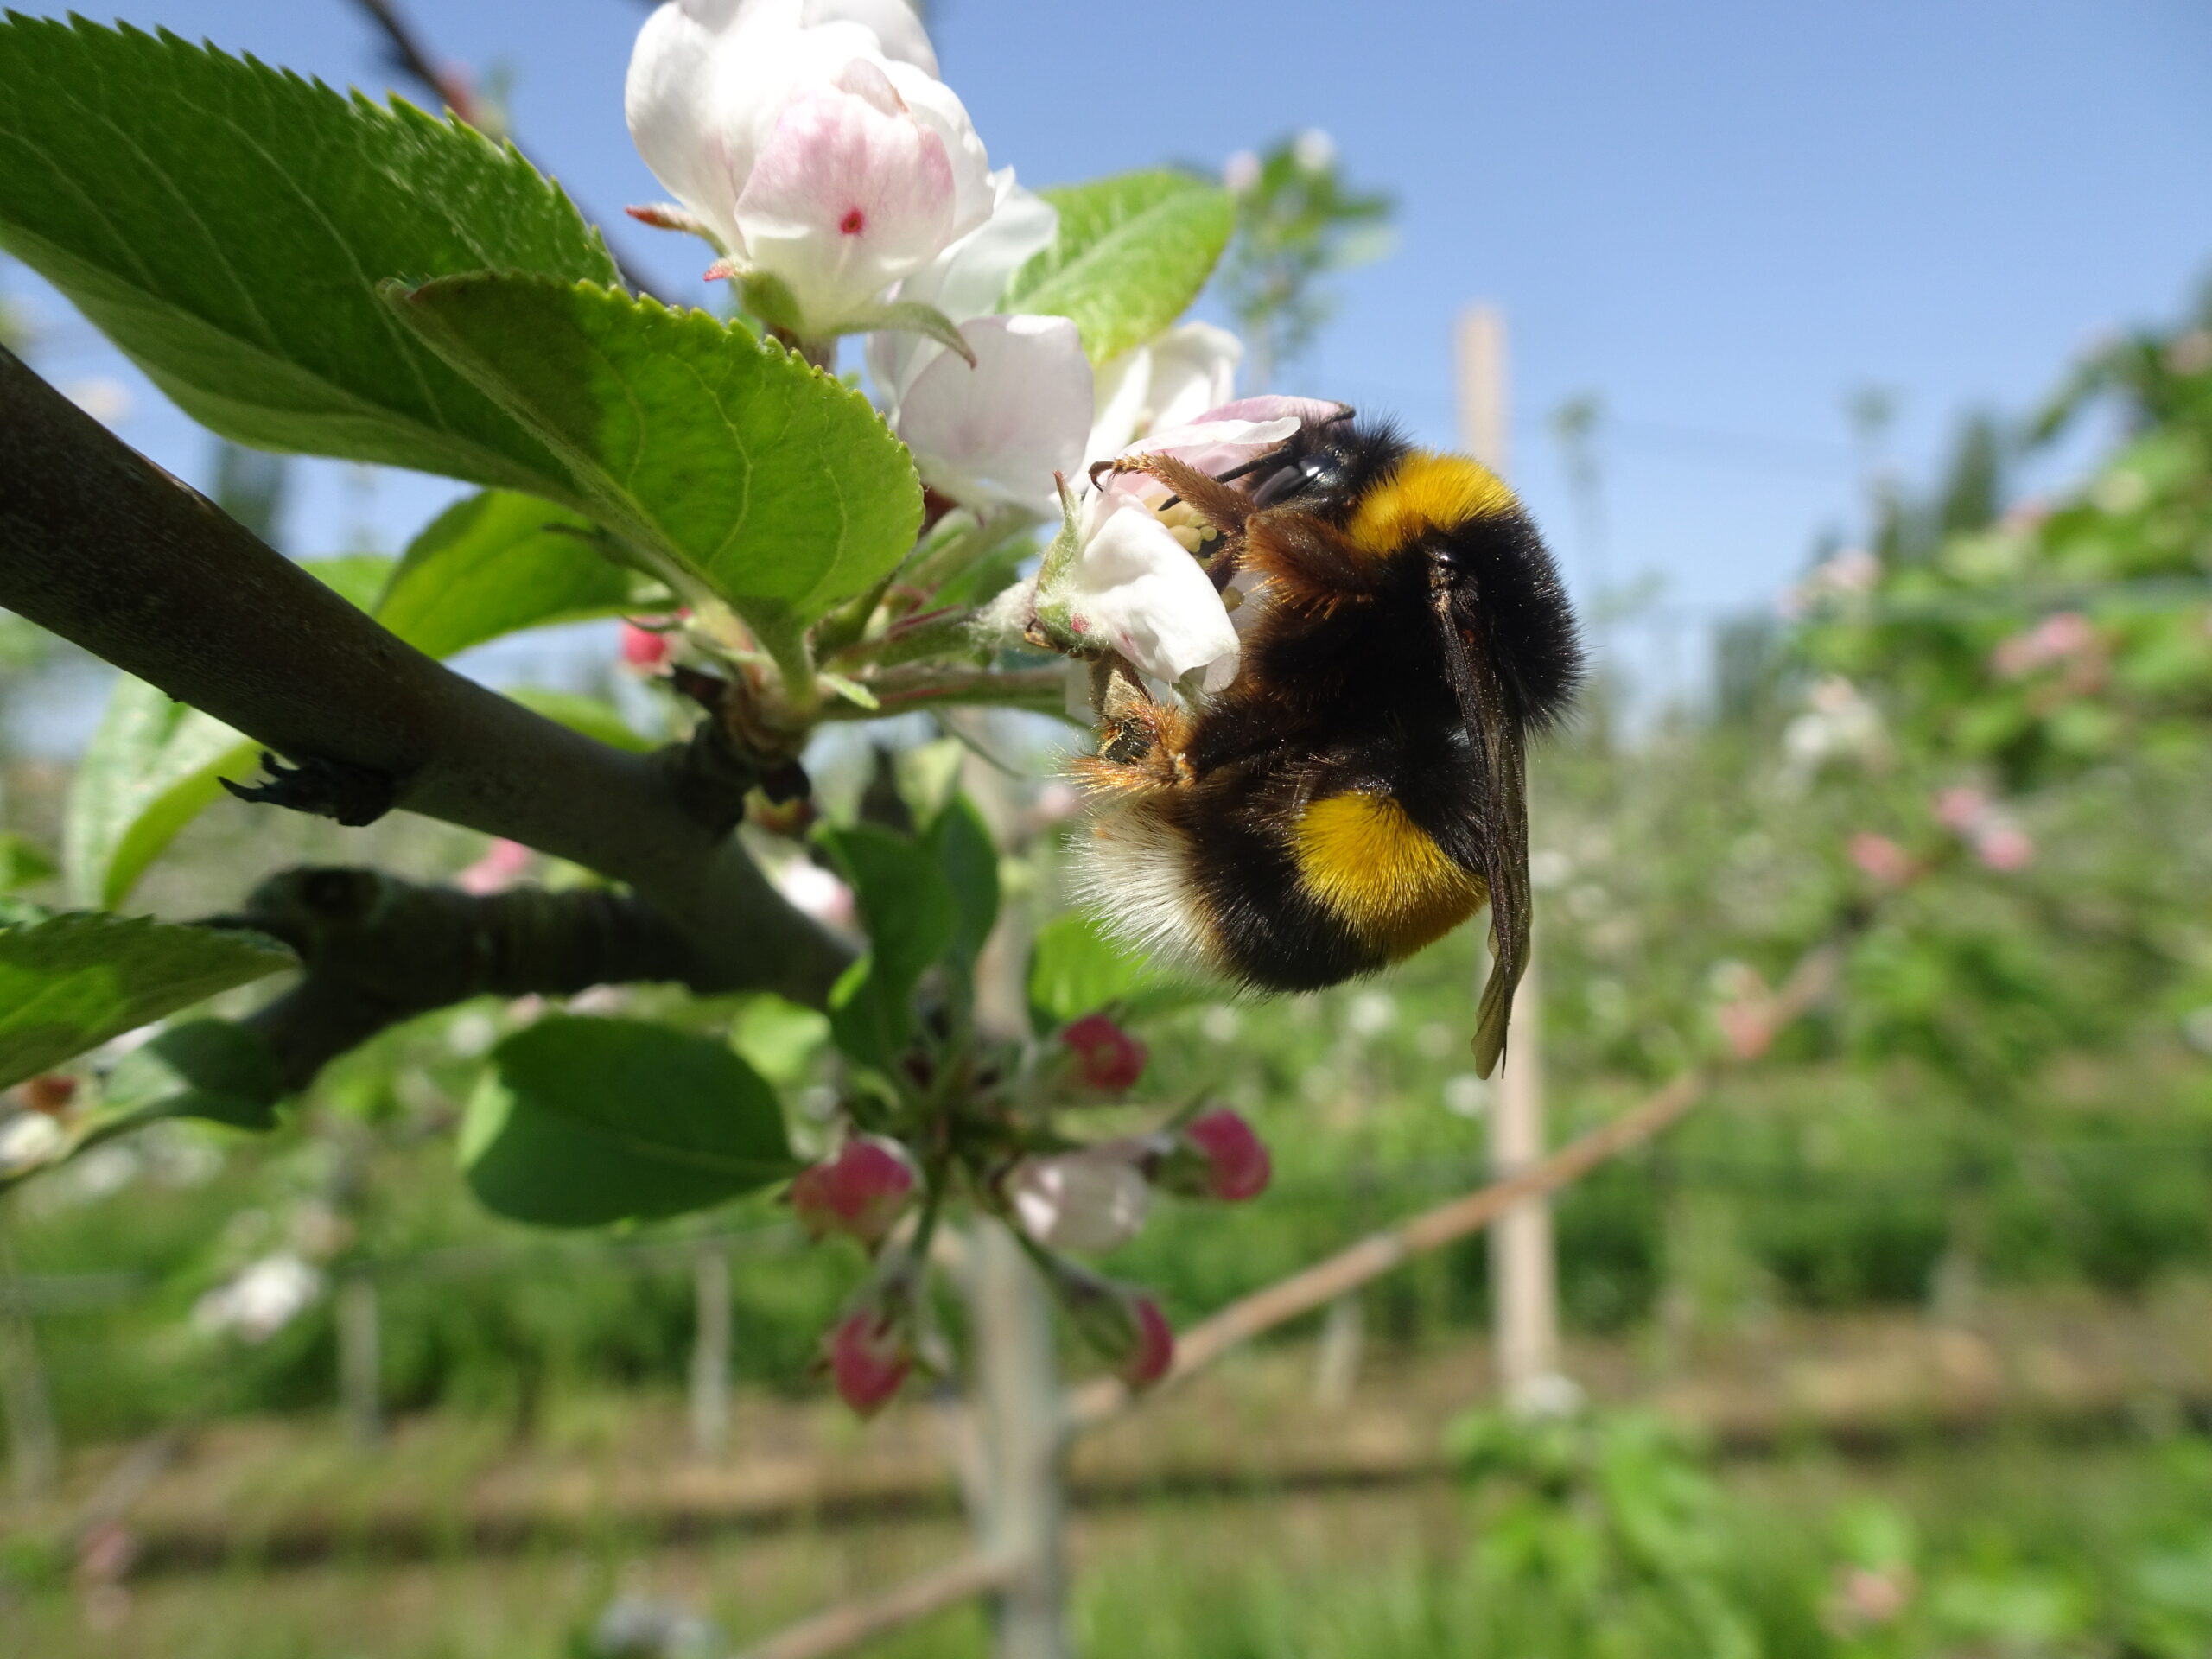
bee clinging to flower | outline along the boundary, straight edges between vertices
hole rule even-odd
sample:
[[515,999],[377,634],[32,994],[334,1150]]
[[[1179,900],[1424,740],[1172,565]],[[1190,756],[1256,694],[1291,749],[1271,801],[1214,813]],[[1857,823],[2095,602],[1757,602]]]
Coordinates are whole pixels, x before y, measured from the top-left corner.
[[[1576,626],[1558,571],[1517,498],[1472,459],[1417,448],[1387,424],[1357,422],[1344,405],[1267,397],[1231,405],[1098,468],[1040,573],[1028,626],[1033,639],[1090,659],[1100,747],[1077,764],[1092,809],[1077,848],[1079,893],[1115,934],[1159,957],[1261,989],[1303,990],[1328,986],[1405,958],[1489,906],[1494,965],[1482,999],[1473,1052],[1485,1077],[1503,1052],[1513,993],[1528,961],[1530,918],[1524,746],[1565,713],[1584,671]],[[1081,571],[1085,532],[1139,507],[1184,556],[1187,574],[1160,556],[1159,578],[1192,613],[1161,623],[1156,604],[1135,619],[1087,598]],[[1114,494],[1131,498],[1119,515],[1100,510]]]

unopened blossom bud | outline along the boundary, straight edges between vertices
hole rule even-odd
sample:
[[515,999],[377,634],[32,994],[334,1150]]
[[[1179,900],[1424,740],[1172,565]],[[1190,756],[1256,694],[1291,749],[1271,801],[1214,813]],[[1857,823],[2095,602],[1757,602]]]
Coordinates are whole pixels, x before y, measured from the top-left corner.
[[1146,1389],[1160,1382],[1170,1370],[1174,1357],[1175,1340],[1173,1328],[1156,1302],[1147,1294],[1134,1298],[1128,1306],[1136,1337],[1116,1373],[1134,1389]]
[[1884,887],[1900,887],[1910,882],[1919,871],[1910,854],[1894,840],[1876,833],[1861,831],[1853,836],[1849,843],[1849,855],[1853,863],[1866,875]]
[[792,1181],[790,1196],[794,1215],[810,1236],[818,1240],[834,1233],[847,1235],[872,1248],[887,1235],[912,1202],[918,1185],[911,1160],[898,1142],[863,1135],[849,1141],[834,1156],[805,1168]]
[[641,672],[657,672],[665,667],[673,651],[671,633],[662,629],[645,627],[626,620],[622,629],[620,648],[622,660],[629,667]]
[[897,1395],[912,1368],[915,1355],[905,1324],[893,1312],[873,1306],[849,1314],[834,1325],[825,1339],[825,1357],[837,1393],[850,1408],[863,1417],[874,1415]]
[[1145,1389],[1160,1381],[1172,1367],[1175,1349],[1174,1331],[1153,1296],[1141,1289],[1108,1281],[1068,1262],[1052,1263],[1051,1285],[1084,1340],[1106,1357],[1117,1376],[1133,1389]]
[[1272,1172],[1270,1153],[1244,1118],[1232,1109],[1218,1108],[1203,1114],[1183,1128],[1182,1138],[1203,1157],[1207,1169],[1209,1195],[1227,1201],[1242,1201],[1257,1197],[1269,1185]]
[[1085,1086],[1104,1092],[1120,1092],[1133,1085],[1143,1073],[1149,1056],[1146,1045],[1102,1014],[1093,1014],[1071,1023],[1060,1033],[1061,1041],[1077,1055],[1078,1075]]
[[1049,1249],[1097,1255],[1115,1249],[1136,1236],[1149,1213],[1150,1187],[1140,1162],[1147,1150],[1139,1142],[1123,1141],[1065,1154],[1024,1159],[1007,1178],[1005,1189],[1026,1233]]
[[1991,805],[1988,796],[1980,790],[1966,786],[1955,786],[1942,790],[1935,799],[1934,815],[1946,828],[1961,835],[1969,833],[1988,816]]

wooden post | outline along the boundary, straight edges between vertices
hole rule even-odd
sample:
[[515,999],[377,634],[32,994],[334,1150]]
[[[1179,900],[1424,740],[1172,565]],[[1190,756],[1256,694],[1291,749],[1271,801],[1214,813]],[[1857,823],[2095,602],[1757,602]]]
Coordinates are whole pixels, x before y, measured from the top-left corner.
[[384,1433],[380,1392],[381,1372],[379,1299],[374,1279],[367,1273],[353,1273],[340,1281],[336,1306],[340,1393],[349,1439],[355,1446],[366,1450],[381,1443]]
[[[1572,1397],[1572,1387],[1560,1373],[1554,1248],[1548,1205],[1533,1198],[1501,1217],[1491,1236],[1494,1345],[1500,1395],[1510,1410],[1538,1412],[1564,1403]],[[1494,1173],[1505,1179],[1541,1160],[1545,1149],[1542,1052],[1538,967],[1533,956],[1516,993],[1507,1056],[1491,1122],[1491,1154]],[[1455,346],[1460,436],[1468,451],[1503,479],[1510,470],[1510,389],[1506,324],[1501,308],[1483,303],[1465,309],[1457,324]]]
[[1313,1395],[1316,1405],[1325,1410],[1338,1411],[1349,1405],[1354,1393],[1364,1346],[1364,1304],[1359,1293],[1354,1292],[1331,1303],[1325,1314],[1319,1344],[1313,1382]]
[[701,1459],[718,1459],[727,1452],[729,1426],[729,1380],[733,1341],[730,1272],[727,1249],[719,1241],[702,1243],[694,1257],[695,1302],[695,1338],[689,1376],[689,1408],[694,1453]]
[[60,1445],[51,1401],[10,1240],[7,1237],[5,1211],[0,1211],[0,1410],[5,1415],[12,1483],[17,1496],[28,1499],[42,1497],[54,1487],[60,1472]]
[[967,1281],[974,1370],[970,1395],[987,1490],[982,1512],[975,1517],[983,1554],[1012,1565],[1009,1579],[993,1597],[994,1659],[1072,1659],[1064,1607],[1066,1595],[1065,1461],[1070,1425],[1054,1360],[1054,1328],[1046,1290],[1013,1236],[998,1222],[980,1217],[970,1231]]

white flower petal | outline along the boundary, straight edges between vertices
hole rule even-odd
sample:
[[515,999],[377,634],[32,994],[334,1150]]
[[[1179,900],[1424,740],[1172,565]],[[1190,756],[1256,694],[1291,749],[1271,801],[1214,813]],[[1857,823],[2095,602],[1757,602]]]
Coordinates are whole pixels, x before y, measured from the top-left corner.
[[851,22],[868,28],[876,36],[886,58],[908,64],[935,78],[939,73],[938,61],[921,20],[906,0],[804,0],[800,16],[809,27],[837,21]]
[[932,257],[948,240],[953,196],[950,168],[939,138],[905,116],[882,70],[863,59],[844,65],[835,87],[800,89],[785,103],[736,206],[736,220],[750,262],[788,282],[811,327],[824,327],[858,313],[894,280]]
[[899,406],[897,431],[912,450],[925,480],[940,492],[967,505],[1018,505],[1041,511],[1054,499],[1054,473],[1073,474],[1080,467],[1091,413],[1091,374],[1075,324],[1065,317],[982,316],[961,324],[961,333],[977,356],[975,366],[944,351],[918,374]]
[[1082,545],[1064,588],[1072,630],[1089,640],[1113,648],[1146,675],[1173,685],[1199,671],[1208,683],[1227,683],[1221,677],[1224,663],[1233,674],[1239,643],[1224,602],[1203,569],[1160,520],[1130,495],[1104,490],[1085,502]]
[[1026,1232],[1047,1249],[1094,1254],[1109,1251],[1128,1242],[1141,1230],[1149,1210],[1150,1187],[1125,1150],[1109,1146],[1057,1156],[1024,1160],[1008,1179],[1008,1192]]
[[[735,235],[733,194],[715,158],[717,119],[712,93],[715,48],[721,24],[702,22],[691,6],[671,0],[650,16],[637,39],[625,88],[626,118],[639,154],[664,188],[728,244]],[[715,201],[722,200],[723,211],[714,212]]]
[[1230,332],[1205,322],[1186,322],[1112,359],[1098,371],[1098,413],[1085,454],[1093,461],[1113,458],[1128,451],[1133,443],[1155,431],[1184,427],[1225,400],[1233,391],[1236,370],[1243,352],[1242,342]]
[[[899,282],[894,299],[933,306],[957,324],[996,311],[1014,273],[1055,238],[1058,211],[1040,197],[1020,186],[1010,166],[990,175],[995,204],[989,218],[979,227],[955,241],[928,264]],[[870,334],[866,353],[869,370],[894,425],[906,392],[918,375],[945,348],[918,332],[887,330]]]
[[987,151],[958,96],[943,82],[905,63],[889,63],[889,77],[919,124],[938,133],[951,164],[954,187],[953,222],[949,238],[964,235],[982,224],[993,213],[994,190]]

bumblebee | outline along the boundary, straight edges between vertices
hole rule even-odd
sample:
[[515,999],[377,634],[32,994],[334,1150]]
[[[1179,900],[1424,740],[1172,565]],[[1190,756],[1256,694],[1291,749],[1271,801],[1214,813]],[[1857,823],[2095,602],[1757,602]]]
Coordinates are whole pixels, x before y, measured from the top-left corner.
[[1208,570],[1240,630],[1238,671],[1228,687],[1188,709],[1154,699],[1116,658],[1095,671],[1102,743],[1076,765],[1094,807],[1089,836],[1078,838],[1077,887],[1112,933],[1159,957],[1263,990],[1319,989],[1405,958],[1490,906],[1494,963],[1482,997],[1472,1051],[1486,1077],[1503,1052],[1513,993],[1528,960],[1530,918],[1524,744],[1560,719],[1584,673],[1579,632],[1554,563],[1512,491],[1474,460],[1414,448],[1389,424],[1355,422],[1347,412],[1305,424],[1281,447],[1218,478],[1161,454],[1109,464],[1151,474],[1215,531]]

